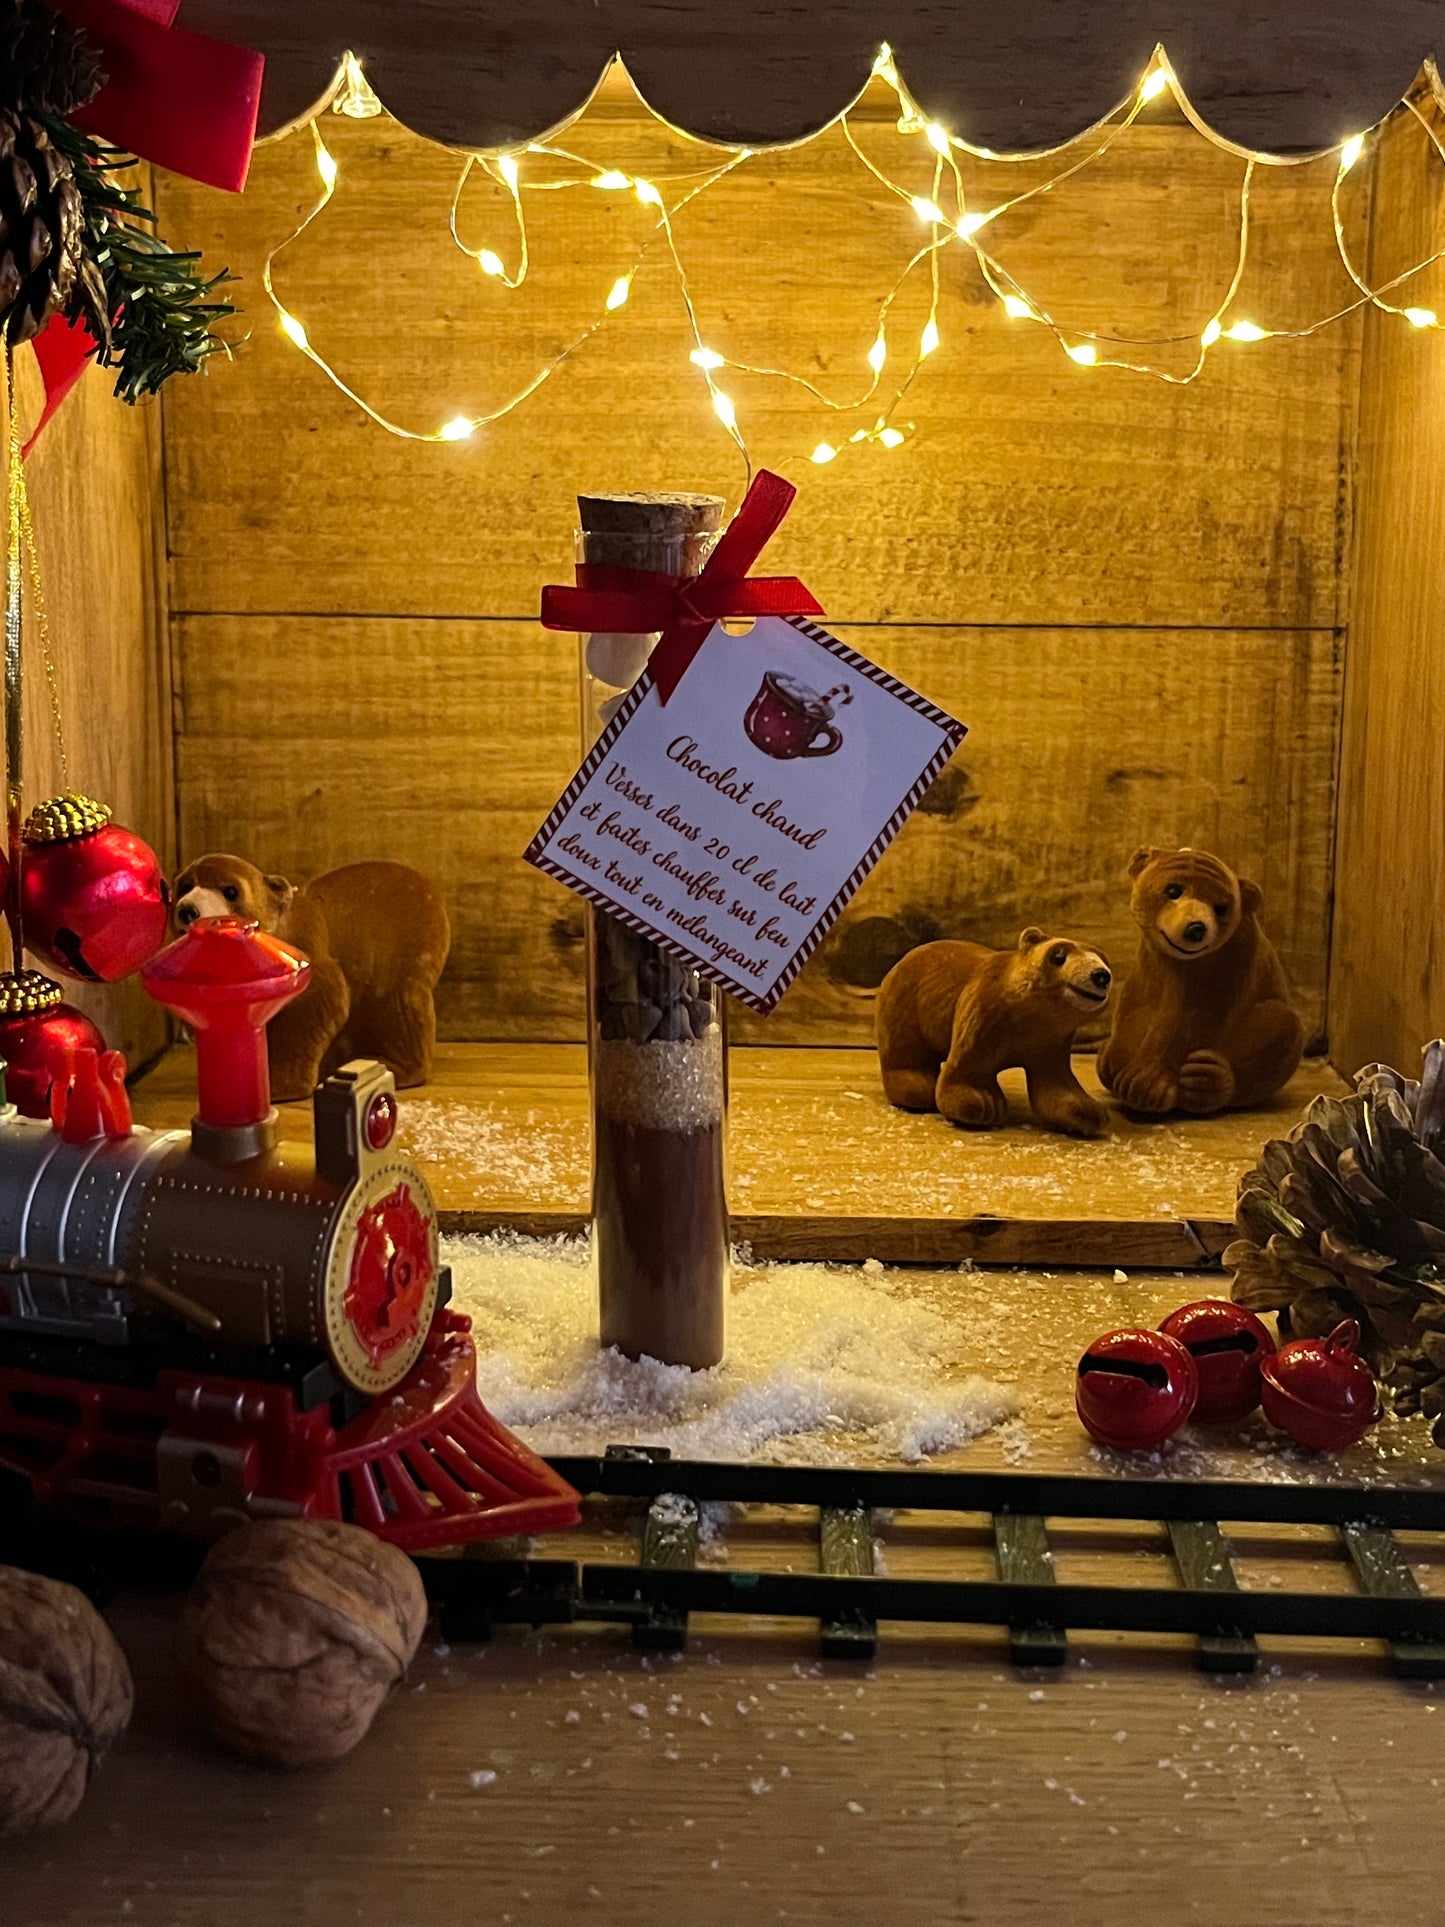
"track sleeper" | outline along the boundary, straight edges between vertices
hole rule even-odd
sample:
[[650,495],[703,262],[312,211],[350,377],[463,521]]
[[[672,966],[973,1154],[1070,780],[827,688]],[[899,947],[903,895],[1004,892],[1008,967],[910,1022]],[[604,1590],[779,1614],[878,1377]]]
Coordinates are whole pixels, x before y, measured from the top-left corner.
[[[699,1509],[696,1501],[684,1494],[673,1492],[660,1494],[649,1504],[643,1533],[641,1563],[644,1567],[685,1570],[695,1567],[699,1540]],[[632,1626],[632,1644],[640,1650],[681,1651],[687,1643],[689,1612],[656,1602],[644,1617]]]
[[[1226,1542],[1216,1522],[1209,1520],[1172,1519],[1166,1522],[1175,1566],[1186,1589],[1207,1592],[1236,1593],[1240,1590]],[[1201,1633],[1198,1638],[1198,1652],[1201,1669],[1213,1673],[1246,1673],[1255,1671],[1259,1656],[1257,1642],[1251,1634],[1225,1628],[1216,1633]]]
[[[1414,1598],[1422,1593],[1404,1554],[1390,1530],[1366,1521],[1347,1521],[1337,1528],[1361,1588],[1370,1596],[1381,1598]],[[1388,1642],[1393,1670],[1400,1678],[1433,1680],[1445,1678],[1445,1644],[1422,1640],[1398,1639]]]
[[[1047,1586],[1057,1582],[1043,1516],[1005,1512],[992,1515],[999,1578],[1006,1583]],[[1067,1633],[1060,1627],[1046,1623],[1014,1624],[1009,1627],[1010,1656],[1015,1665],[1029,1667],[1062,1665],[1067,1657]]]
[[[820,1572],[839,1577],[869,1577],[874,1574],[873,1523],[871,1511],[862,1505],[822,1508],[820,1512]],[[824,1658],[870,1660],[877,1649],[877,1620],[862,1610],[846,1607],[820,1623],[820,1645]]]

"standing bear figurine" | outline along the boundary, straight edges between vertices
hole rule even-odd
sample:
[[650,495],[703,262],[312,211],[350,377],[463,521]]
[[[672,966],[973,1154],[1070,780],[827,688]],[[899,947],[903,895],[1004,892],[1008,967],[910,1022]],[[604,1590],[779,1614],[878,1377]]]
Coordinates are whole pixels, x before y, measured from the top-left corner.
[[450,934],[446,907],[434,883],[408,865],[379,861],[350,864],[298,886],[230,852],[203,855],[180,872],[173,886],[173,922],[181,933],[202,917],[242,916],[304,952],[312,964],[309,987],[268,1024],[267,1043],[272,1097],[279,1102],[308,1098],[322,1079],[351,1058],[377,1058],[392,1071],[398,1088],[414,1087],[429,1079],[436,1037],[434,990],[448,956]]
[[1068,938],[1047,938],[1039,928],[1027,928],[1013,950],[995,950],[967,941],[936,941],[913,949],[891,970],[880,988],[876,1012],[876,1037],[885,1096],[902,1110],[937,1111],[956,1124],[987,1129],[1005,1122],[1008,1103],[996,1080],[1001,1070],[1023,1068],[1033,1117],[1049,1128],[1077,1136],[1098,1136],[1108,1115],[1073,1076],[1070,1052],[1075,1034],[1088,1017],[1099,1015],[1108,998],[1112,975],[1104,957]]
[[1098,1057],[1102,1085],[1127,1109],[1152,1116],[1177,1110],[1199,1115],[1261,1103],[1281,1089],[1299,1067],[1304,1027],[1289,1001],[1287,983],[1276,952],[1258,924],[1261,894],[1256,884],[1238,877],[1220,858],[1194,849],[1144,849],[1138,850],[1128,869],[1133,881],[1131,908],[1141,933],[1137,965],[1121,992],[1113,1033]]

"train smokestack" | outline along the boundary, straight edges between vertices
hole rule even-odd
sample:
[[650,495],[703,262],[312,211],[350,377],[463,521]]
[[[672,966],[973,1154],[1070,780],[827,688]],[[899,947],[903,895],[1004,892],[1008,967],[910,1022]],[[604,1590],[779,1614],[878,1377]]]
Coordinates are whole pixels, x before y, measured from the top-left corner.
[[225,916],[198,920],[181,936],[141,967],[141,977],[149,994],[194,1029],[197,1047],[198,1111],[192,1126],[192,1147],[198,1155],[228,1164],[259,1155],[275,1145],[277,1113],[271,1104],[265,1025],[307,986],[311,968],[306,956],[244,917]]

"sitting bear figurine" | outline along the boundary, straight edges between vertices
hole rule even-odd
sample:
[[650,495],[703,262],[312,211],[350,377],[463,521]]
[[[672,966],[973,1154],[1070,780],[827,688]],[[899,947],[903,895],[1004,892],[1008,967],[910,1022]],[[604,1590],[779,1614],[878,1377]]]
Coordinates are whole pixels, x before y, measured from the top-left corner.
[[891,970],[880,988],[876,1013],[877,1044],[885,1095],[898,1108],[938,1112],[959,1125],[986,1129],[1005,1122],[1008,1104],[996,1080],[1001,1069],[1024,1068],[1032,1114],[1043,1125],[1072,1135],[1093,1136],[1104,1130],[1106,1113],[1073,1077],[1070,1054],[1073,1037],[1086,1018],[1102,1011],[1112,982],[1109,966],[1100,954],[1066,938],[1046,938],[1038,928],[1027,928],[1013,950],[995,950],[966,941],[936,941],[913,949]]
[[1263,1102],[1279,1090],[1297,1070],[1302,1053],[1304,1027],[1288,1000],[1287,983],[1275,950],[1258,925],[1261,891],[1213,855],[1190,849],[1140,849],[1131,862],[1132,912],[1142,931],[1138,961],[1122,992],[1112,1035],[1099,1056],[1099,1076],[1106,1089],[1128,1110],[1155,1115],[1177,1110],[1202,1115]]
[[210,854],[182,869],[173,887],[173,919],[180,932],[201,917],[239,914],[299,949],[312,961],[309,987],[269,1023],[267,1034],[272,1095],[278,1102],[307,1098],[323,1078],[352,1058],[370,1057],[387,1064],[400,1088],[422,1084],[429,1078],[435,1039],[434,988],[448,955],[450,933],[445,905],[435,886],[417,870],[395,862],[363,862],[339,868],[299,887],[232,854]]

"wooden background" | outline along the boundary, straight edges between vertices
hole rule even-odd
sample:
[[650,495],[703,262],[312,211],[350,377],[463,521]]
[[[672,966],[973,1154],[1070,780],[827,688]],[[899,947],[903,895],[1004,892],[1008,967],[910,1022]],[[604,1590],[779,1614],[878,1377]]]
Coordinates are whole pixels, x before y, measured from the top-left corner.
[[[1441,532],[1445,522],[1445,341],[1438,332],[1418,332],[1389,316],[1370,317],[1362,403],[1355,605],[1349,635],[1348,697],[1343,747],[1331,999],[1331,1041],[1337,1063],[1351,1067],[1382,1059],[1414,1072],[1421,1044],[1445,1031],[1445,944],[1441,934],[1445,898],[1445,605],[1442,601]],[[1371,235],[1371,274],[1378,284],[1445,246],[1445,198],[1441,168],[1420,165],[1423,134],[1418,124],[1402,120],[1385,145],[1380,164],[1379,215]],[[1415,278],[1405,299],[1445,314],[1445,267]],[[1445,119],[1436,110],[1434,132],[1445,139]]]
[[[916,429],[900,450],[855,449],[820,471],[805,452],[873,416],[827,418],[802,391],[727,371],[756,458],[804,483],[767,565],[804,574],[841,632],[971,725],[963,750],[774,1017],[741,1030],[777,1042],[864,1042],[873,984],[906,944],[941,933],[1009,943],[1028,921],[1089,938],[1122,964],[1133,950],[1124,867],[1139,842],[1203,844],[1256,877],[1313,1032],[1323,1021],[1360,333],[1350,320],[1307,340],[1221,348],[1192,388],[1071,365],[1043,328],[1009,322],[961,249],[945,258],[942,340],[900,412]],[[706,405],[671,273],[655,249],[619,316],[522,411],[463,446],[410,445],[377,430],[280,337],[259,282],[261,261],[316,198],[311,139],[307,132],[261,147],[242,201],[167,178],[162,226],[241,274],[247,331],[233,363],[166,393],[165,454],[181,854],[229,846],[296,877],[364,856],[393,855],[429,868],[447,892],[457,936],[440,999],[450,1038],[565,1039],[582,1034],[581,914],[575,898],[521,865],[518,853],[571,771],[577,750],[574,645],[532,621],[541,583],[567,577],[576,490],[673,486],[740,494],[742,469]],[[342,171],[334,202],[277,269],[277,291],[348,380],[397,419],[424,430],[501,401],[589,318],[644,236],[646,215],[630,195],[529,195],[534,275],[510,293],[450,246],[445,224],[459,161],[394,124],[327,118],[324,133]],[[706,339],[732,358],[803,370],[831,391],[857,393],[881,298],[920,237],[911,213],[871,181],[835,131],[805,148],[756,157],[676,223]],[[1032,292],[1076,324],[1197,337],[1232,271],[1241,164],[1161,109],[1093,169],[1000,222],[996,251]],[[1278,328],[1308,322],[1350,298],[1330,237],[1328,162],[1259,173],[1250,269],[1235,308]],[[699,165],[699,152],[612,92],[567,137],[588,162],[664,177]],[[929,186],[926,150],[879,118],[862,133],[871,153],[919,192]],[[506,203],[483,183],[463,199],[461,233],[512,258]],[[975,172],[975,206],[1045,177],[1040,163]],[[906,297],[894,312],[895,353],[917,339],[926,308]],[[1369,169],[1358,169],[1347,204],[1352,230],[1365,220]],[[1178,370],[1192,358],[1179,348],[1153,352]]]
[[[37,445],[26,467],[50,616],[72,787],[111,803],[117,819],[144,836],[168,865],[174,862],[174,798],[160,493],[160,418],[154,406],[128,407],[111,396],[113,377],[94,367],[86,372]],[[164,1016],[134,978],[115,987],[65,986],[67,1000],[85,1009],[136,1069],[164,1047],[168,1033]],[[25,790],[28,805],[62,788],[39,647],[33,629],[27,634]],[[23,347],[16,355],[18,402],[23,424],[38,417],[42,391],[33,354]]]

